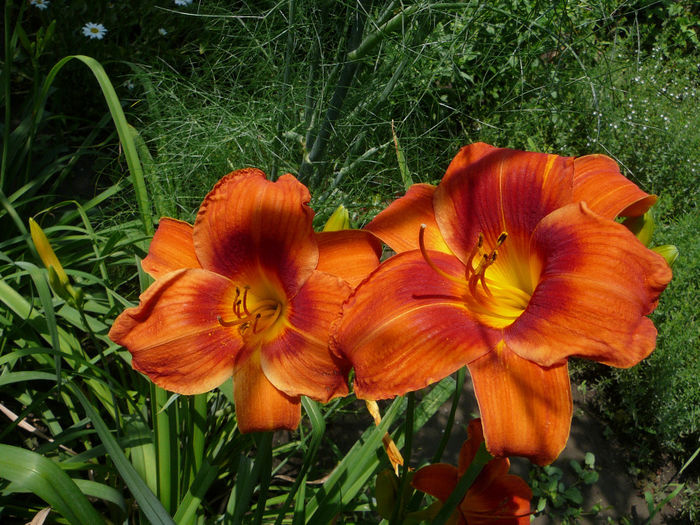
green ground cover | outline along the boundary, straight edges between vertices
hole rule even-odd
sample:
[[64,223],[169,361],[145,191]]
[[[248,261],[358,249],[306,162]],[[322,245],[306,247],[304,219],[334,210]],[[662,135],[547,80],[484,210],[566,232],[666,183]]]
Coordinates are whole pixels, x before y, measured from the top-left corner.
[[[600,151],[617,160],[624,174],[646,191],[656,193],[654,245],[673,244],[680,250],[672,281],[652,317],[659,331],[657,350],[637,367],[623,371],[576,360],[571,375],[593,393],[591,406],[626,450],[630,472],[640,479],[665,465],[677,471],[698,450],[700,396],[698,331],[700,131],[698,9],[692,1],[497,2],[143,2],[52,2],[6,2],[3,17],[2,98],[4,106],[0,222],[0,400],[7,422],[0,429],[0,522],[28,522],[43,506],[52,506],[52,521],[97,523],[94,512],[114,522],[181,522],[326,523],[337,513],[339,523],[379,523],[373,492],[375,472],[387,462],[376,450],[385,428],[402,444],[407,426],[420,427],[456,390],[452,377],[427,390],[419,401],[402,398],[386,408],[384,427],[367,430],[350,451],[323,432],[359,409],[349,397],[323,406],[307,401],[301,431],[275,438],[239,434],[228,388],[193,397],[171,397],[131,369],[128,354],[105,335],[116,315],[135,302],[148,277],[137,269],[159,216],[192,220],[203,197],[224,173],[254,165],[274,177],[291,171],[310,187],[318,230],[340,203],[349,209],[353,227],[361,227],[412,182],[438,182],[459,147],[472,142],[576,156]],[[27,233],[30,216],[43,227],[74,286],[84,297],[56,293]],[[673,482],[684,483],[668,521],[693,522],[700,514],[698,459]],[[81,33],[86,22],[102,23],[108,32],[99,40]],[[301,483],[322,478],[340,461],[342,466],[323,485]],[[88,55],[98,61],[75,59],[51,69],[68,55]]]

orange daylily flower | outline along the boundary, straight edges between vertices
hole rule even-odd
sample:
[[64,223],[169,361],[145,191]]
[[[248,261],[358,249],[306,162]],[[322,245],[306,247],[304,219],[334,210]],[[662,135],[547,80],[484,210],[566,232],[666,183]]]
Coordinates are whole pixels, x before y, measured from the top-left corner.
[[[451,518],[450,522],[457,525],[492,525],[496,523],[506,525],[526,525],[530,523],[530,504],[532,497],[532,492],[528,485],[522,478],[508,473],[510,465],[508,458],[494,458],[485,465],[470,487]],[[479,418],[470,422],[468,428],[468,438],[462,446],[458,461],[458,467],[442,463],[434,464],[423,467],[414,474],[411,483],[414,488],[435,497],[444,503],[454,490],[458,482],[473,461],[479,447],[484,441],[482,426]]]
[[656,201],[621,175],[613,160],[598,154],[577,159],[499,148],[480,143],[463,148],[449,166],[440,186],[416,185],[376,217],[367,227],[398,253],[375,270],[347,301],[333,341],[334,350],[350,359],[355,369],[355,393],[362,399],[388,398],[425,387],[467,364],[473,381],[489,452],[496,456],[522,455],[541,465],[552,462],[566,445],[573,408],[566,360],[575,355],[619,367],[631,367],[649,354],[655,346],[656,330],[647,315],[653,311],[672,274],[664,258],[643,246],[628,229],[612,220],[619,214],[642,214]]
[[223,177],[203,201],[194,225],[163,217],[141,266],[157,280],[141,295],[139,306],[125,310],[115,321],[108,336],[132,352],[132,365],[164,389],[188,395],[210,391],[233,375],[237,418],[241,432],[296,428],[300,419],[300,395],[305,395],[322,402],[347,394],[347,364],[329,351],[328,343],[330,326],[353,287],[378,265],[380,245],[372,235],[364,231],[315,233],[312,228],[313,213],[307,188],[289,174],[272,183],[258,169],[243,169]]

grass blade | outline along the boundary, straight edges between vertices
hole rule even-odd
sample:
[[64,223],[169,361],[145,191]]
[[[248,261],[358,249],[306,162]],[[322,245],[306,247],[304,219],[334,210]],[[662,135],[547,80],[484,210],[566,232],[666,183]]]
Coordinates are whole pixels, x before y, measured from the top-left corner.
[[5,492],[32,492],[50,505],[71,523],[89,525],[105,523],[103,519],[90,503],[72,479],[54,462],[34,452],[10,445],[0,444],[0,476],[12,482]]
[[81,391],[73,385],[69,385],[70,389],[80,402],[93,425],[119,473],[139,505],[144,514],[150,523],[156,525],[170,525],[175,523],[163,506],[136,471],[127,458],[107,426],[93,406]]
[[41,103],[35,121],[40,121],[51,84],[58,73],[70,60],[76,59],[88,66],[98,82],[102,91],[124,150],[125,157],[134,189],[140,215],[145,232],[150,236],[154,233],[153,218],[142,167],[132,133],[127,122],[118,97],[110,80],[101,64],[93,58],[82,55],[71,55],[62,59],[52,68],[47,77],[42,88]]

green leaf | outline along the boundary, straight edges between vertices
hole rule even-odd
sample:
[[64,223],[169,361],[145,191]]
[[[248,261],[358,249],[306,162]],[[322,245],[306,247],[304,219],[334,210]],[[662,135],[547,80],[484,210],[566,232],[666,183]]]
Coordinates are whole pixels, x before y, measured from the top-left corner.
[[587,452],[585,455],[585,463],[587,467],[591,469],[594,468],[595,464],[595,455],[591,452]]
[[570,464],[571,468],[579,475],[581,475],[583,471],[583,469],[578,461],[574,460],[571,460],[569,464]]
[[41,98],[42,102],[35,118],[37,122],[41,120],[46,99],[55,77],[67,62],[76,59],[88,66],[99,84],[113,120],[123,148],[125,157],[130,174],[140,215],[144,230],[148,235],[152,235],[154,231],[151,206],[149,201],[142,167],[132,133],[127,122],[118,97],[110,80],[101,64],[91,57],[82,55],[72,55],[64,58],[54,65],[44,82]]
[[78,399],[83,407],[88,417],[92,422],[100,438],[118,471],[148,520],[152,524],[174,525],[174,521],[128,460],[107,426],[98,413],[81,391],[73,385],[68,385],[70,389]]
[[208,489],[216,478],[219,468],[209,463],[208,459],[204,459],[202,465],[189,489],[180,503],[174,518],[179,525],[194,523],[197,510]]
[[124,497],[120,492],[113,488],[104,484],[89,480],[75,479],[74,481],[83,494],[90,497],[100,499],[113,504],[121,511],[121,517],[124,519],[127,515],[127,506]]
[[581,476],[582,479],[586,485],[591,485],[597,482],[599,478],[599,476],[598,472],[594,471],[585,471]]
[[538,513],[543,511],[546,506],[547,501],[545,497],[540,497],[537,504],[536,511]]
[[399,413],[405,409],[406,402],[404,398],[397,398],[385,413],[380,425],[367,429],[334,470],[313,499],[306,506],[307,518],[306,523],[310,525],[325,525],[331,521],[343,504],[351,501],[365,485],[378,466],[379,462],[377,453],[381,446],[382,438]]
[[583,498],[579,490],[575,487],[570,487],[563,492],[564,496],[570,501],[578,505],[583,502]]
[[103,519],[97,512],[73,480],[52,461],[34,452],[21,448],[8,445],[0,444],[0,477],[9,480],[13,483],[5,489],[5,493],[22,492],[29,492],[33,493],[45,501],[71,523],[88,525],[104,523]]

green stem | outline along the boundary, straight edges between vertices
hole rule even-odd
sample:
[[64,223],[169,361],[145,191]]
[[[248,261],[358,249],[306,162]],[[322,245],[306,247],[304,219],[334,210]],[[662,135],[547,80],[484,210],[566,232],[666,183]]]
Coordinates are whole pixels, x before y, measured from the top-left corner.
[[[304,396],[300,399],[312,425],[312,437],[306,452],[299,472],[292,486],[289,490],[284,503],[279,511],[275,525],[281,525],[286,515],[287,509],[297,494],[303,501],[304,493],[304,489],[309,469],[314,463],[320,444],[322,438],[325,432],[325,421],[316,402]],[[303,513],[295,514],[295,516],[303,516]]]
[[474,458],[464,474],[459,480],[454,490],[445,502],[437,515],[432,522],[432,525],[445,525],[458,505],[464,498],[469,488],[474,482],[485,465],[493,458],[486,449],[485,444],[482,442]]
[[189,398],[190,412],[190,425],[191,431],[190,448],[188,458],[190,467],[189,471],[190,475],[190,480],[194,480],[201,467],[204,456],[205,444],[205,435],[207,411],[207,394],[199,394]]
[[431,463],[438,463],[441,459],[447,444],[454,424],[456,413],[458,407],[462,392],[466,374],[466,367],[462,367],[457,373],[456,380],[456,388],[448,418],[441,441],[432,459]]
[[261,434],[253,470],[254,479],[259,476],[260,482],[260,488],[258,496],[256,512],[252,523],[255,525],[261,525],[263,518],[271,479],[272,463],[272,432],[266,432]]
[[348,60],[352,61],[364,58],[381,42],[386,35],[398,30],[404,26],[404,17],[412,15],[418,9],[419,5],[414,5],[404,9],[380,27],[374,32],[369,35],[352,51],[348,55]]
[[[281,110],[277,125],[277,136],[280,143],[282,142],[283,122],[286,116],[286,112],[284,106],[287,96],[291,66],[291,60],[294,47],[294,28],[295,6],[295,0],[289,0],[288,23],[283,79],[280,96],[281,105]],[[271,180],[277,179],[278,163],[277,158],[275,158],[270,173]]]
[[171,407],[165,410],[160,410],[167,402],[168,396],[167,392],[151,382],[151,411],[154,430],[157,456],[158,484],[158,497],[166,510],[172,514],[175,510],[175,506],[177,502],[177,482],[179,475],[176,452],[171,445],[176,438],[174,432],[176,427]]
[[406,503],[404,500],[405,489],[408,483],[409,475],[409,468],[412,451],[412,444],[414,427],[415,396],[414,392],[409,392],[406,396],[408,402],[406,411],[405,432],[403,452],[404,463],[400,477],[397,503],[394,508],[390,521],[391,524],[401,524],[404,520],[404,515],[406,508]]
[[[299,179],[304,180],[310,179],[311,185],[318,184],[318,172],[312,176],[313,164],[322,160],[334,125],[340,114],[342,107],[359,65],[359,62],[347,61],[344,65],[332,96],[327,110],[307,158],[302,163],[299,170]],[[355,17],[347,47],[351,49],[358,44],[365,24],[358,11],[354,12]]]
[[12,1],[7,0],[5,4],[4,15],[4,43],[5,53],[3,71],[4,103],[5,107],[5,114],[3,136],[3,149],[2,160],[0,168],[0,191],[4,191],[5,174],[7,169],[7,164],[9,149],[9,145],[11,118],[11,69],[12,61],[10,29],[10,25]]

